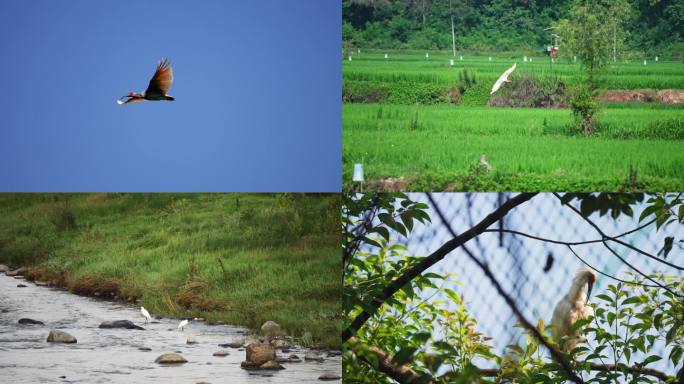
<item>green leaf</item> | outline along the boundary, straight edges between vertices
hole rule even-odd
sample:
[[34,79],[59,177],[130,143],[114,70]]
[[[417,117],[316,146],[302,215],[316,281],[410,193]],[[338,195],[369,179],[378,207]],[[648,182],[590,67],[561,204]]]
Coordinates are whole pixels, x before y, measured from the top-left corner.
[[385,240],[389,242],[390,238],[390,234],[388,229],[384,227],[380,226],[376,226],[369,232],[372,233],[377,233],[385,239]]
[[645,366],[656,361],[658,361],[662,359],[662,357],[656,355],[652,355],[648,357],[643,361],[642,365]]
[[669,358],[675,366],[678,365],[678,364],[684,353],[684,349],[679,346],[674,346],[671,351],[670,354]]

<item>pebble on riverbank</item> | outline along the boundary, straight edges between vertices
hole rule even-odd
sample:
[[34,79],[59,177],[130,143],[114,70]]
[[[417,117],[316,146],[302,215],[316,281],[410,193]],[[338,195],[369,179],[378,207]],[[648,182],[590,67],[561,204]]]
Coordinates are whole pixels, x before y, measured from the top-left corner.
[[47,342],[62,343],[77,343],[77,339],[73,336],[65,332],[57,330],[51,330],[48,336],[47,341]]
[[167,353],[161,355],[155,359],[155,362],[159,364],[182,364],[187,362],[187,360],[180,355],[175,353]]
[[44,325],[45,324],[41,321],[36,320],[28,318],[21,318],[20,320],[19,318],[18,324],[40,325]]
[[334,381],[339,380],[342,378],[340,376],[334,373],[333,373],[328,372],[324,373],[318,377],[318,380],[325,381]]

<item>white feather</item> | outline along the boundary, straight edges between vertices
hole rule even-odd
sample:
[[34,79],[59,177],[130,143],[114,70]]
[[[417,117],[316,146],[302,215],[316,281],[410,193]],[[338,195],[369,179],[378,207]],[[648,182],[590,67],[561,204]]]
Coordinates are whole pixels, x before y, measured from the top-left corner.
[[125,102],[120,99],[116,100],[116,103],[119,105],[121,105],[125,103]]

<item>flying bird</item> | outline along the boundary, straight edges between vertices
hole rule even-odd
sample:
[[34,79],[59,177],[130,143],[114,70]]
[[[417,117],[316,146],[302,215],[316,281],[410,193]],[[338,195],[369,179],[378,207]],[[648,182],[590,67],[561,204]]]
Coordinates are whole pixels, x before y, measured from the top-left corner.
[[188,324],[188,320],[187,319],[183,319],[179,324],[177,328],[182,331],[184,331],[184,327]]
[[122,105],[122,104],[140,102],[147,100],[155,101],[162,100],[174,101],[175,98],[167,94],[173,83],[173,75],[170,63],[167,59],[162,59],[158,64],[154,75],[150,81],[147,89],[143,93],[130,92],[125,96],[117,100],[117,104]]
[[503,73],[497,80],[494,84],[493,86],[490,94],[492,94],[496,92],[501,86],[504,82],[509,82],[511,81],[507,79],[516,67],[517,63],[514,63],[514,65]]
[[150,319],[151,321],[151,317],[148,311],[143,307],[141,307],[141,312],[142,316],[144,316],[146,320],[145,322],[147,323]]
[[[593,315],[593,308],[587,304],[597,275],[589,268],[583,268],[578,271],[573,281],[569,291],[557,304],[554,310],[551,323],[552,327],[552,335],[563,351],[570,352],[582,341],[579,336],[580,330],[573,330],[572,327],[578,320],[585,319]],[[583,290],[585,285],[588,287],[586,295]],[[568,339],[563,340],[564,336]]]

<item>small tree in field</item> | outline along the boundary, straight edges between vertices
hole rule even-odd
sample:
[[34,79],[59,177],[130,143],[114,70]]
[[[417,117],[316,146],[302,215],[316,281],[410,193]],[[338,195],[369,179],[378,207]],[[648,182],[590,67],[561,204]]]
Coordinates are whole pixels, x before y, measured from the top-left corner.
[[570,57],[575,56],[579,58],[584,71],[585,79],[574,88],[571,98],[571,106],[578,121],[578,125],[586,135],[590,135],[596,127],[595,115],[599,108],[597,99],[598,77],[605,66],[615,54],[615,49],[624,39],[625,33],[622,27],[629,12],[629,3],[624,0],[575,0],[569,11],[568,17],[559,22],[559,31],[564,46],[562,51]]

